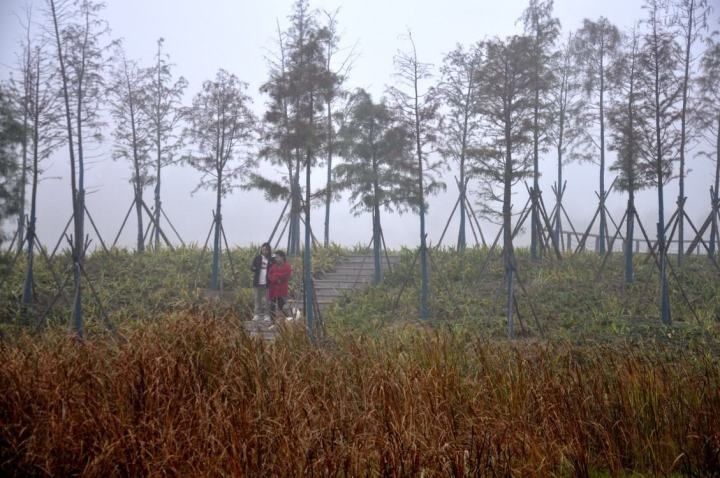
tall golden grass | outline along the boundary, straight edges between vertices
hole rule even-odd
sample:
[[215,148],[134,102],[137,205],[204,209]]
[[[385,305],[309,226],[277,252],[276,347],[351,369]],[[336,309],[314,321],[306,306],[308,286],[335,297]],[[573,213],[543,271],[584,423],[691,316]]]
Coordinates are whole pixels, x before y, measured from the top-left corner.
[[720,371],[717,358],[698,350],[682,353],[645,347],[493,342],[474,336],[435,330],[400,328],[379,337],[346,336],[321,345],[308,343],[302,330],[286,330],[272,345],[247,337],[232,318],[209,318],[197,313],[183,313],[139,327],[126,326],[118,338],[96,338],[80,342],[60,333],[7,339],[0,344],[0,469],[1,475],[106,476],[525,476],[621,474],[631,471],[652,474],[710,474],[720,469]]

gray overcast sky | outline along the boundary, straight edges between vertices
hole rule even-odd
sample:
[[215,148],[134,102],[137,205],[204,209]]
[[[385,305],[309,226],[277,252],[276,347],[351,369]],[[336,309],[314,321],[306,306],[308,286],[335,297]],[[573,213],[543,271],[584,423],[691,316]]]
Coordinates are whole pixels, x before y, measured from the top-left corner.
[[[158,37],[165,37],[165,48],[175,66],[175,74],[185,76],[189,82],[185,103],[198,91],[203,80],[212,78],[220,67],[228,70],[249,83],[255,111],[261,117],[266,99],[257,91],[267,76],[266,56],[275,49],[277,19],[284,29],[293,4],[291,0],[204,0],[108,0],[104,16],[111,26],[113,38],[123,38],[127,55],[147,66],[152,59]],[[366,87],[378,100],[393,79],[393,57],[398,49],[408,47],[402,36],[408,28],[412,30],[420,60],[439,66],[444,55],[458,43],[467,44],[489,37],[519,33],[523,27],[516,22],[526,6],[526,0],[439,0],[313,0],[310,7],[329,10],[340,8],[339,23],[344,47],[357,46],[358,55],[346,87]],[[105,155],[89,167],[87,174],[88,206],[106,241],[112,241],[132,200],[129,164],[113,162],[109,157],[112,133],[106,130]],[[199,175],[189,167],[172,167],[164,175],[163,205],[185,240],[203,242],[210,225],[214,198],[212,191],[200,191],[191,196]],[[269,234],[283,204],[265,202],[260,193],[237,191],[225,199],[223,215],[229,242],[241,245],[260,242]],[[66,148],[60,150],[47,166],[46,177],[39,189],[38,235],[44,244],[54,243],[71,212]],[[563,36],[579,27],[583,18],[595,19],[602,15],[623,29],[645,16],[639,0],[555,0],[555,14],[562,22]],[[596,207],[597,166],[590,164],[567,166],[565,176],[568,180],[566,207],[577,228],[585,229]],[[690,157],[689,166],[692,170],[687,180],[688,208],[695,223],[702,222],[709,210],[709,190],[714,164],[705,159]],[[22,12],[25,0],[0,0],[0,78],[8,78],[8,68],[14,63],[21,32],[13,12]],[[369,242],[371,227],[369,215],[354,217],[348,213],[349,205],[345,199],[332,205],[331,238],[338,243],[349,245]],[[448,192],[429,199],[429,239],[436,244],[457,196],[452,170],[446,177]],[[382,220],[388,246],[417,245],[419,223],[415,215],[385,215]],[[556,173],[554,155],[546,154],[541,164],[541,185],[548,208],[553,202],[550,186]],[[652,190],[640,193],[637,204],[647,228],[654,229],[656,193]],[[615,192],[607,205],[617,221],[623,213],[626,197]],[[322,237],[324,209],[314,209],[312,222],[315,235]],[[671,215],[677,194],[677,180],[666,189],[666,208]],[[127,227],[120,243],[132,247],[134,235]],[[526,197],[517,186],[516,211],[525,203]],[[35,18],[39,20],[45,2],[34,0]],[[498,227],[483,221],[484,234],[493,236]],[[319,169],[313,177],[316,188],[324,184],[324,175]],[[711,25],[717,26],[718,0],[709,0],[715,8]],[[449,244],[456,240],[456,220],[449,229]],[[607,185],[614,175],[606,172]],[[609,163],[614,159],[614,153],[609,153]]]

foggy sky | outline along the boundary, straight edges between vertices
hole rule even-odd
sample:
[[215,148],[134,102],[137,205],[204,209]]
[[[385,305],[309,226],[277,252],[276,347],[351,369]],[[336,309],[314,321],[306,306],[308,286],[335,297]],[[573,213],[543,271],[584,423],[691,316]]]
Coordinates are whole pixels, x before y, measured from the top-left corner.
[[[103,16],[110,24],[113,38],[122,38],[128,58],[138,60],[142,67],[151,65],[158,37],[165,38],[164,50],[176,66],[173,73],[189,80],[183,104],[188,105],[204,80],[213,78],[219,68],[224,68],[248,83],[257,116],[262,117],[267,99],[259,93],[259,86],[268,79],[267,57],[275,51],[278,21],[284,30],[292,7],[292,0],[205,0],[108,0]],[[311,0],[310,7],[332,11],[340,7],[339,24],[343,47],[356,49],[357,56],[345,88],[364,87],[379,101],[387,85],[393,83],[393,55],[409,46],[402,36],[411,28],[420,61],[432,63],[438,70],[444,55],[460,43],[467,45],[483,39],[522,32],[522,24],[517,21],[528,2],[512,0],[434,0]],[[105,142],[97,160],[86,169],[87,204],[105,240],[112,241],[132,200],[131,164],[111,160],[112,129],[105,130]],[[163,207],[185,240],[203,243],[210,226],[214,199],[213,191],[199,191],[192,195],[200,174],[190,167],[174,166],[163,170]],[[235,245],[259,244],[268,236],[284,204],[266,202],[260,192],[237,191],[224,199],[224,226],[230,242]],[[39,186],[37,232],[42,243],[52,247],[71,213],[68,154],[65,146],[45,165],[44,181]],[[562,22],[561,39],[580,26],[583,18],[597,19],[601,14],[623,30],[645,17],[640,0],[556,0],[554,13]],[[568,181],[564,204],[577,229],[585,230],[597,205],[598,166],[589,163],[568,165],[563,172]],[[686,180],[687,210],[698,227],[709,212],[709,191],[714,164],[690,151],[686,162],[690,172]],[[332,205],[331,240],[344,245],[367,244],[371,236],[371,215],[351,216],[346,197]],[[0,78],[6,78],[14,65],[22,32],[13,13],[22,11],[25,0],[0,0]],[[448,192],[429,198],[428,227],[430,244],[436,244],[458,194],[453,180],[455,169],[445,175]],[[383,229],[389,247],[418,245],[419,228],[417,215],[382,215]],[[637,194],[636,204],[646,228],[655,231],[657,193],[651,188]],[[541,187],[548,210],[555,202],[550,188],[556,175],[556,159],[551,150],[541,158]],[[606,204],[617,222],[623,215],[627,196],[615,191]],[[676,179],[664,190],[667,217],[674,211],[678,185]],[[316,237],[323,238],[324,208],[312,209],[312,226]],[[134,247],[136,223],[133,213],[119,244]],[[519,212],[527,199],[522,184],[515,187],[514,212]],[[325,171],[319,167],[313,177],[313,189],[325,186]],[[443,244],[457,242],[457,215]],[[495,235],[498,227],[486,221],[481,222],[486,237]],[[33,3],[36,19],[41,20],[44,2],[37,0]],[[716,3],[710,27],[717,28],[718,7]],[[612,164],[616,155],[608,150],[605,162]],[[152,188],[147,189],[144,196],[149,205],[152,200]],[[614,174],[606,171],[606,185],[611,184]],[[14,230],[14,224],[4,224],[5,231]],[[527,233],[517,243],[527,245]],[[468,226],[468,245],[474,241]],[[272,174],[272,167],[264,166],[263,172]],[[94,237],[89,223],[85,229]]]

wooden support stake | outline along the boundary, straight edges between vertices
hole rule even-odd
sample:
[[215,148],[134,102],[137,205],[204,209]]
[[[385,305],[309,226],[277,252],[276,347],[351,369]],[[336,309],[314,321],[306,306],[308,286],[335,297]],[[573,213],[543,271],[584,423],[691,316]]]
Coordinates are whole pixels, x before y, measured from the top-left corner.
[[115,248],[115,247],[120,236],[132,211],[133,206],[135,206],[136,200],[136,198],[134,198],[126,214],[119,230],[113,241],[111,248]]
[[88,217],[93,228],[100,242],[103,249],[106,253],[109,253],[109,251],[91,215],[86,205],[84,203],[84,208],[85,212]]

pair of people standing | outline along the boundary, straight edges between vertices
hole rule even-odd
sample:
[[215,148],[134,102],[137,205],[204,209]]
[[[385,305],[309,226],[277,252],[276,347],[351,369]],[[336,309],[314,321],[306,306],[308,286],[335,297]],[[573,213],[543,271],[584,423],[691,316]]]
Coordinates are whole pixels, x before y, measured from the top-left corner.
[[288,294],[288,286],[292,273],[292,269],[283,251],[276,251],[275,257],[271,255],[271,245],[265,242],[260,248],[260,252],[254,259],[252,263],[254,298],[254,315],[253,320],[270,320],[270,312],[277,313],[282,313]]

